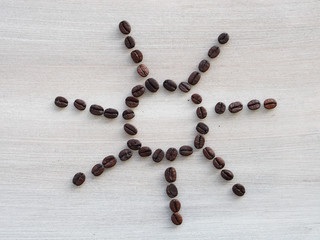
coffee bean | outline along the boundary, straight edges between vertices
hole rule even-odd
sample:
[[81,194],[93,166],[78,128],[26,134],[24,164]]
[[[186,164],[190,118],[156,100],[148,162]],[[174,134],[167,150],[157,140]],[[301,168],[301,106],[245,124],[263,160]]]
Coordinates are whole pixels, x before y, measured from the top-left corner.
[[260,104],[261,105],[259,100],[254,99],[254,100],[249,101],[247,105],[247,107],[251,110],[256,110],[260,108]]
[[177,149],[173,148],[169,148],[166,153],[166,159],[170,161],[174,161],[176,158],[178,153]]
[[85,181],[86,177],[84,173],[80,172],[76,174],[75,174],[72,181],[74,185],[78,186],[82,185]]
[[115,109],[111,108],[107,108],[104,112],[104,116],[107,118],[108,118],[112,119],[117,118],[118,114],[118,111]]
[[182,82],[179,84],[179,88],[182,92],[186,92],[185,93],[190,91],[191,89],[191,85],[187,82]]
[[221,33],[218,38],[218,42],[221,44],[223,44],[227,43],[229,39],[229,35],[226,33]]
[[171,183],[176,181],[177,176],[176,169],[174,167],[170,167],[165,170],[165,174],[164,175],[167,182]]
[[222,178],[223,178],[228,181],[232,180],[234,176],[232,172],[229,170],[225,170],[227,169],[221,171],[221,173]]
[[225,164],[225,161],[220,157],[215,157],[213,160],[213,164],[215,168],[220,169],[224,168]]
[[167,195],[171,198],[173,198],[177,196],[178,195],[178,191],[177,187],[173,184],[169,184],[166,189]]
[[272,109],[276,107],[277,105],[277,103],[275,99],[271,98],[267,99],[264,101],[264,107],[267,109]]
[[136,135],[138,131],[136,127],[131,124],[127,123],[124,125],[124,129],[127,134],[132,135]]
[[201,77],[201,74],[199,72],[195,71],[193,72],[192,72],[188,79],[188,83],[192,85],[196,85],[199,81]]
[[152,157],[153,161],[158,163],[158,162],[162,161],[162,160],[164,157],[164,151],[162,149],[158,149],[153,153]]
[[208,56],[211,58],[215,58],[219,55],[220,51],[220,48],[218,46],[214,46],[210,48],[208,52]]
[[238,102],[234,102],[229,105],[228,110],[232,113],[236,113],[242,110],[243,108],[243,107],[242,103],[237,101]]
[[141,157],[147,157],[151,155],[152,154],[152,150],[148,147],[146,146],[144,146],[140,148],[138,152]]
[[181,205],[180,201],[176,199],[173,199],[171,200],[169,205],[172,212],[174,212],[174,213],[179,211],[181,207]]
[[139,50],[135,50],[131,52],[131,56],[132,60],[136,63],[138,63],[142,62],[143,58],[143,55],[141,51]]
[[139,104],[139,99],[135,98],[137,97],[130,96],[126,98],[125,102],[128,107],[133,108],[137,107]]
[[55,104],[57,107],[64,108],[68,106],[68,100],[65,98],[61,96],[59,96],[55,98]]
[[151,78],[150,78],[146,80],[145,83],[146,88],[151,92],[157,92],[159,88],[159,84],[158,83],[155,79]]
[[191,100],[196,104],[200,104],[202,101],[202,97],[198,94],[194,94],[191,96]]
[[86,105],[85,101],[84,101],[80,99],[76,99],[74,102],[74,105],[77,109],[83,111],[81,110],[85,110],[86,106]]
[[121,161],[125,161],[131,158],[132,156],[132,151],[129,149],[124,149],[121,151],[120,152],[118,156]]
[[142,64],[140,64],[137,68],[137,70],[138,74],[142,77],[144,77],[148,76],[149,72],[149,71],[146,65]]
[[234,193],[235,194],[238,196],[243,196],[245,193],[245,187],[241,184],[235,184],[232,188],[232,190]]
[[202,107],[198,107],[196,111],[196,113],[198,117],[198,118],[202,119],[206,118],[207,114],[207,110],[205,108],[201,106]]
[[194,145],[196,149],[200,149],[204,146],[205,142],[205,138],[203,136],[199,135],[198,134],[195,138],[194,143]]
[[135,97],[139,97],[143,95],[145,91],[145,89],[143,85],[138,85],[134,87],[133,86],[131,93],[132,91],[132,95]]
[[218,114],[223,114],[224,113],[226,109],[226,105],[222,102],[218,102],[215,107],[215,112]]
[[134,112],[130,109],[125,110],[122,114],[122,115],[125,120],[129,120],[135,117],[135,116]]
[[215,155],[215,153],[213,149],[209,147],[205,147],[203,150],[203,155],[209,160],[210,160],[214,159]]
[[200,134],[207,134],[209,131],[209,127],[205,124],[201,122],[197,124],[196,129]]
[[104,170],[104,166],[103,168],[102,164],[96,164],[92,169],[92,171],[91,171],[94,176],[98,176],[102,174]]
[[110,155],[106,157],[105,157],[102,162],[102,164],[104,167],[105,168],[110,168],[116,165],[117,161],[118,160],[114,157],[116,156]]
[[125,46],[129,49],[131,49],[135,47],[135,41],[133,37],[129,36],[128,35],[125,39]]
[[210,65],[210,63],[206,60],[202,60],[199,64],[198,69],[200,70],[198,71],[205,72],[209,69]]
[[169,80],[165,80],[163,83],[164,88],[171,92],[175,91],[177,87],[177,85],[174,81],[167,79]]
[[127,21],[123,20],[125,21],[121,21],[119,24],[119,28],[121,32],[121,33],[125,34],[129,34],[131,31],[131,27],[130,25]]
[[182,216],[178,213],[176,213],[178,212],[174,213],[171,215],[171,219],[174,224],[177,225],[181,225],[183,221],[183,220]]
[[138,139],[131,139],[127,141],[127,145],[129,149],[130,148],[132,150],[138,150],[140,149],[142,144],[141,143]]
[[192,154],[193,152],[193,148],[191,146],[183,145],[185,146],[181,146],[179,150],[180,155],[184,156],[188,156]]
[[101,105],[94,105],[96,104],[90,106],[90,113],[94,115],[101,116],[99,115],[103,115],[104,111],[103,107],[99,106]]

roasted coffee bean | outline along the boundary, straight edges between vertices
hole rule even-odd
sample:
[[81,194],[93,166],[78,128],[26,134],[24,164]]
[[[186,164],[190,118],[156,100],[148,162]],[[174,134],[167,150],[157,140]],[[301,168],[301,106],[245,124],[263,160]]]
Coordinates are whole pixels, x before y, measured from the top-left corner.
[[207,111],[204,107],[200,106],[202,107],[198,107],[196,111],[196,113],[198,117],[198,118],[203,119],[207,117]]
[[177,196],[178,195],[178,191],[177,187],[173,184],[172,183],[168,185],[166,189],[167,195],[171,198],[173,198]]
[[259,109],[261,105],[259,100],[254,99],[254,100],[249,101],[247,105],[247,107],[251,110],[255,110]]
[[132,135],[136,135],[138,131],[136,127],[131,124],[127,123],[124,125],[124,129],[127,134]]
[[139,104],[139,99],[135,98],[137,97],[130,96],[126,98],[125,102],[128,107],[133,108],[137,107]]
[[227,43],[229,39],[229,35],[226,33],[221,33],[218,38],[218,42],[221,44],[223,44]]
[[81,110],[81,111],[86,109],[86,105],[85,101],[84,101],[80,99],[76,99],[74,102],[74,106],[79,110]]
[[68,100],[65,98],[61,96],[59,96],[55,98],[55,105],[61,108],[64,108],[68,106]]
[[176,181],[177,173],[176,174],[176,169],[174,167],[170,167],[165,170],[165,174],[164,175],[167,182],[171,183]]
[[162,149],[158,149],[153,153],[152,157],[153,161],[158,163],[158,162],[162,161],[162,160],[164,157],[164,151]]
[[177,149],[173,148],[169,148],[166,153],[166,159],[170,161],[174,161],[176,158],[178,153]]
[[121,32],[121,33],[125,34],[129,34],[131,31],[131,27],[130,25],[127,21],[123,20],[125,21],[121,21],[119,24],[119,28]]
[[171,217],[172,222],[176,225],[181,225],[183,221],[183,219],[181,215],[177,212],[176,212],[172,214]]
[[241,184],[235,184],[232,188],[232,190],[234,193],[235,194],[238,196],[243,196],[245,193],[245,187]]
[[132,91],[132,95],[135,97],[139,97],[143,95],[145,91],[145,89],[143,85],[138,85],[134,87],[133,86],[131,93]]
[[197,124],[196,129],[200,134],[207,134],[209,131],[209,127],[205,124],[201,122]]
[[226,109],[226,105],[222,102],[218,102],[215,107],[215,112],[218,114],[223,114],[224,113]]
[[185,93],[190,91],[191,89],[191,85],[187,82],[182,82],[179,84],[179,88],[182,92],[186,92]]
[[86,177],[84,173],[80,172],[76,174],[75,174],[72,181],[74,185],[78,186],[82,185],[85,181]]
[[198,94],[194,94],[191,96],[191,100],[196,104],[200,104],[202,101],[202,97]]
[[102,164],[104,167],[105,168],[110,168],[116,165],[117,161],[118,160],[114,157],[116,156],[110,155],[106,157],[105,157],[102,162]]
[[98,176],[102,174],[104,170],[104,166],[103,168],[102,164],[96,164],[92,169],[92,171],[91,171],[94,176]]
[[101,105],[94,105],[96,104],[90,106],[90,113],[94,115],[101,116],[99,115],[103,115],[104,111],[103,107],[99,106]]
[[275,99],[271,98],[267,99],[264,101],[264,107],[267,109],[272,109],[276,107],[277,105],[277,103]]
[[146,146],[144,146],[140,148],[138,152],[141,157],[147,157],[151,155],[152,154],[152,150],[148,147]]
[[131,56],[132,60],[136,63],[138,63],[142,62],[143,58],[143,55],[141,51],[139,50],[135,50],[131,52]]
[[237,101],[238,102],[234,102],[229,105],[228,110],[232,113],[236,113],[242,110],[243,108],[243,107],[242,103]]
[[209,147],[205,147],[203,150],[203,155],[209,160],[210,160],[214,159],[215,155],[215,153],[213,149]]
[[172,212],[174,212],[174,213],[179,211],[181,207],[181,204],[179,200],[177,199],[173,199],[171,200],[169,205]]
[[192,72],[188,79],[188,83],[192,85],[196,85],[199,81],[201,77],[201,74],[199,72],[195,71],[193,72]]
[[210,48],[208,52],[208,56],[211,58],[215,58],[219,55],[220,51],[220,48],[218,46],[214,46]]
[[132,151],[129,149],[124,149],[121,151],[120,152],[118,156],[120,160],[125,161],[131,158],[132,156]]
[[224,168],[225,164],[225,161],[220,157],[215,157],[213,160],[213,164],[215,168],[220,169]]
[[132,150],[138,150],[140,149],[142,144],[141,143],[138,139],[131,139],[127,141],[127,145],[129,149],[130,148]]
[[167,79],[169,80],[165,80],[163,83],[164,88],[171,92],[175,91],[177,89],[177,85],[174,81]]
[[137,68],[137,72],[141,77],[145,77],[148,76],[149,72],[149,71],[146,65],[142,64],[140,64]]
[[202,60],[199,64],[198,68],[200,72],[205,72],[209,69],[210,65],[210,63],[206,60]]
[[200,149],[204,146],[205,142],[205,138],[203,136],[199,135],[198,134],[195,138],[194,143],[194,145],[196,149]]
[[191,146],[183,145],[185,146],[181,146],[179,150],[180,155],[184,156],[188,156],[192,154],[193,152],[193,148]]
[[232,180],[234,176],[232,172],[229,170],[225,170],[227,169],[221,171],[221,173],[222,178],[223,178],[228,181]]
[[115,109],[111,108],[107,108],[104,112],[104,116],[107,118],[113,119],[118,117],[118,111]]
[[151,92],[157,92],[159,88],[159,84],[158,83],[155,79],[151,78],[150,78],[146,80],[145,83],[146,88]]
[[129,120],[135,117],[135,116],[134,112],[130,109],[125,110],[122,114],[122,115],[125,120]]
[[125,39],[125,46],[129,49],[131,49],[135,47],[135,41],[133,37],[129,36],[128,35]]

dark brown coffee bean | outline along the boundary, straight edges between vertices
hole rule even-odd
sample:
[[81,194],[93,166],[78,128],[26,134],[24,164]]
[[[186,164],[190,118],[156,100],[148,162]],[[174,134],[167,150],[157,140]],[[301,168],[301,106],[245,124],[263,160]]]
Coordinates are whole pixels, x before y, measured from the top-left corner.
[[179,89],[183,92],[185,92],[185,93],[190,91],[191,89],[191,85],[189,83],[185,82],[181,82],[179,85]]
[[191,100],[196,104],[200,104],[202,101],[202,97],[198,94],[194,94],[191,96]]
[[137,70],[138,74],[142,77],[144,77],[148,76],[149,72],[149,71],[146,65],[142,64],[140,64],[137,68]]
[[104,166],[103,168],[102,164],[96,164],[92,169],[92,171],[91,171],[94,176],[98,176],[102,174],[104,170]]
[[139,97],[143,95],[145,91],[145,89],[143,85],[138,85],[134,87],[133,86],[131,93],[132,91],[132,95],[135,97]]
[[166,153],[166,159],[170,161],[174,161],[176,158],[178,153],[177,149],[173,148],[169,148]]
[[139,99],[135,98],[137,97],[130,96],[126,98],[125,102],[128,107],[133,108],[137,107],[139,104]]
[[167,195],[171,198],[173,198],[177,196],[178,195],[178,191],[177,187],[173,184],[169,184],[166,189]]
[[245,187],[241,184],[235,184],[232,188],[232,190],[234,193],[235,194],[238,196],[243,196],[245,193]]
[[85,101],[84,101],[80,99],[76,99],[74,102],[74,106],[79,110],[81,110],[81,111],[86,109],[86,105]]
[[242,110],[243,108],[243,106],[241,102],[237,101],[238,102],[234,102],[229,105],[228,110],[232,113],[236,113]]
[[163,83],[164,88],[171,92],[175,91],[177,89],[177,85],[174,81],[167,79],[169,80],[165,80]]
[[222,178],[223,178],[228,181],[232,180],[234,176],[232,172],[229,170],[225,170],[227,169],[221,171],[221,173]]
[[106,157],[105,157],[102,162],[102,164],[104,167],[105,168],[110,168],[116,165],[117,161],[118,160],[114,157],[116,156],[110,155]]
[[214,46],[210,48],[208,52],[208,56],[211,58],[215,58],[219,55],[220,51],[220,48],[218,46]]
[[180,155],[184,156],[188,156],[192,154],[193,152],[193,148],[191,146],[183,145],[185,146],[181,146],[179,150]]
[[138,131],[136,127],[131,124],[127,123],[124,125],[124,129],[127,134],[132,135],[136,135]]
[[104,111],[103,107],[99,106],[101,105],[94,105],[96,104],[90,106],[90,113],[97,116],[103,115]]
[[174,213],[179,211],[181,207],[181,205],[180,201],[176,199],[173,199],[171,200],[169,205],[172,212],[174,212]]
[[120,152],[118,156],[121,161],[125,161],[131,158],[132,156],[132,151],[129,149],[124,149],[121,151]]
[[59,96],[55,98],[55,105],[61,108],[64,108],[68,106],[68,100],[65,98],[61,96]]
[[143,58],[143,55],[141,51],[139,50],[135,50],[131,52],[131,56],[132,60],[136,63],[138,63],[142,62]]
[[140,148],[138,152],[141,157],[147,157],[151,155],[152,154],[152,150],[148,147],[146,146],[144,146]]
[[164,157],[164,151],[162,149],[158,149],[153,153],[152,157],[153,161],[159,163]]
[[218,102],[215,107],[215,112],[218,114],[223,114],[224,113],[226,109],[226,105],[222,102]]
[[213,149],[209,147],[205,147],[203,150],[203,155],[209,160],[210,160],[214,159],[215,155],[215,153]]
[[221,33],[218,38],[218,42],[221,44],[223,44],[227,43],[229,39],[229,35],[226,33]]
[[205,138],[203,136],[199,135],[198,134],[195,138],[194,143],[194,145],[196,149],[200,149],[204,146],[205,142]]
[[202,60],[199,64],[198,68],[200,72],[205,72],[209,69],[210,65],[210,63],[206,60]]
[[125,41],[125,46],[129,49],[131,49],[135,47],[135,41],[133,37],[129,36],[126,37],[124,43]]
[[141,143],[138,139],[131,139],[127,141],[127,145],[129,149],[130,148],[132,150],[138,150],[140,149],[142,144]]
[[225,161],[220,157],[215,157],[213,161],[213,164],[215,168],[220,169],[224,168],[225,164]]
[[145,83],[146,88],[151,92],[157,92],[159,88],[159,84],[155,79],[151,78],[150,78],[146,80]]
[[85,181],[86,177],[84,173],[80,172],[76,174],[75,174],[72,181],[74,185],[78,186],[82,185]]
[[192,85],[196,85],[199,81],[201,77],[201,74],[199,72],[195,71],[193,72],[192,72],[188,79],[188,83]]
[[121,21],[119,24],[119,28],[121,32],[121,33],[125,34],[129,34],[131,31],[131,27],[130,25],[127,21],[123,20],[125,21]]
[[198,117],[198,118],[202,119],[206,118],[207,114],[207,110],[205,108],[201,106],[202,107],[198,107],[196,111],[196,113]]
[[134,112],[130,109],[125,110],[122,114],[122,115],[125,120],[129,120],[135,117],[135,116]]
[[196,129],[200,134],[207,134],[209,131],[209,127],[205,124],[201,122],[197,124]]
[[107,118],[113,119],[118,117],[118,111],[115,109],[111,108],[107,108],[104,112],[104,116]]
[[264,107],[267,109],[272,109],[276,107],[277,105],[277,103],[275,99],[271,98],[267,99],[264,101]]
[[177,212],[176,212],[172,214],[171,217],[172,222],[176,225],[181,225],[183,221],[183,219],[181,215]]
[[259,100],[254,99],[254,100],[249,101],[247,105],[247,107],[251,110],[255,110],[259,109],[261,105]]
[[170,167],[166,169],[164,175],[167,182],[171,183],[176,181],[177,176],[176,169],[174,167]]

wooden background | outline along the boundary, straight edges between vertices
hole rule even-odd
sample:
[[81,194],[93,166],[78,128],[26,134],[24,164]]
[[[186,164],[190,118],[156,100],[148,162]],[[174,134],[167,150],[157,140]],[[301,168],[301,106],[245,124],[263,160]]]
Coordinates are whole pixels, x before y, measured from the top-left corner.
[[[315,0],[254,1],[250,0],[149,1],[55,0],[0,0],[0,7],[0,239],[247,239],[320,239],[320,125],[319,116],[320,86],[319,82],[320,50],[320,2]],[[116,154],[125,147],[128,138],[122,130],[123,118],[112,120],[90,115],[88,110],[80,113],[71,105],[75,98],[82,98],[90,105],[95,103],[103,106],[116,108],[121,112],[125,109],[124,98],[129,95],[132,87],[145,81],[135,73],[136,67],[123,43],[124,37],[118,30],[118,23],[125,18],[132,24],[132,35],[136,40],[137,46],[144,54],[144,63],[150,68],[150,76],[161,82],[168,78],[179,82],[185,80],[207,54],[208,49],[217,42],[217,36],[222,32],[230,33],[230,41],[222,47],[220,56],[211,62],[211,68],[202,77],[200,83],[187,94],[166,92],[162,89],[156,94],[147,93],[142,97],[133,122],[139,130],[137,138],[154,150],[159,147],[165,149],[193,143],[197,119],[195,115],[196,106],[189,101],[191,94],[197,92],[204,97],[203,105],[210,111],[205,121],[211,129],[205,140],[226,162],[226,168],[234,171],[235,177],[230,183],[221,179],[219,171],[196,150],[192,156],[154,164],[151,158],[141,159],[137,153],[128,162],[119,162],[114,168],[95,178],[90,173],[91,167],[110,154]],[[179,228],[170,223],[169,200],[165,193],[166,183],[163,176],[164,170],[173,165],[178,171],[177,184],[184,222]],[[228,113],[218,116],[212,110],[217,101],[228,103],[238,100],[245,104],[254,97],[262,101],[270,96],[278,100],[278,107],[272,111],[260,110],[251,113],[247,108],[235,115]],[[80,187],[74,187],[71,183],[72,176],[80,170],[87,174],[87,181]],[[63,110],[55,108],[53,101],[58,94],[69,98],[70,106]],[[248,192],[241,199],[231,192],[232,185],[238,182],[244,184]]]

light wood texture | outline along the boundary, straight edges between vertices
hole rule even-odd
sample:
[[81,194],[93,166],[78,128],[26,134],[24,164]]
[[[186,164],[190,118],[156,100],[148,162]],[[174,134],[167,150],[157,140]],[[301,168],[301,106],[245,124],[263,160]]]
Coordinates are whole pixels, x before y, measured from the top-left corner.
[[[320,81],[320,35],[319,22],[320,2],[315,0],[293,1],[230,1],[139,1],[27,0],[1,0],[0,5],[0,176],[0,239],[250,239],[319,239],[320,233],[320,126],[319,121]],[[132,24],[132,36],[136,39],[137,47],[144,53],[144,63],[150,68],[150,76],[162,82],[168,78],[179,82],[185,80],[203,58],[207,58],[207,52],[222,31],[230,34],[230,42],[221,48],[221,55],[211,62],[211,67],[189,94],[167,93],[163,89],[156,94],[147,93],[142,97],[133,122],[139,130],[137,138],[152,149],[193,144],[197,120],[195,114],[196,106],[189,100],[192,93],[200,93],[204,100],[202,105],[208,109],[208,117],[204,121],[211,129],[205,140],[226,162],[226,168],[234,171],[235,177],[230,183],[221,179],[219,171],[197,151],[190,157],[154,164],[150,158],[141,159],[136,152],[131,160],[119,163],[99,177],[93,177],[90,172],[92,166],[110,154],[117,155],[126,145],[128,138],[122,128],[124,122],[122,118],[111,120],[90,115],[88,110],[79,113],[73,106],[74,99],[82,97],[89,105],[94,103],[117,108],[121,113],[125,108],[124,99],[135,85],[145,82],[135,71],[136,67],[123,43],[124,37],[118,30],[118,23],[125,18]],[[177,185],[182,208],[183,224],[177,228],[170,222],[169,199],[165,192],[164,170],[170,166],[176,167],[178,175]],[[239,100],[245,105],[250,100],[256,98],[262,101],[270,96],[278,100],[278,107],[272,111],[260,110],[252,113],[246,108],[235,116],[227,112],[221,116],[214,115],[213,108],[218,101],[229,103]],[[73,175],[80,170],[87,174],[87,181],[79,189],[70,183]],[[248,192],[241,199],[231,192],[232,185],[238,182],[244,184]],[[69,99],[69,106],[61,111],[52,103],[59,94]]]

